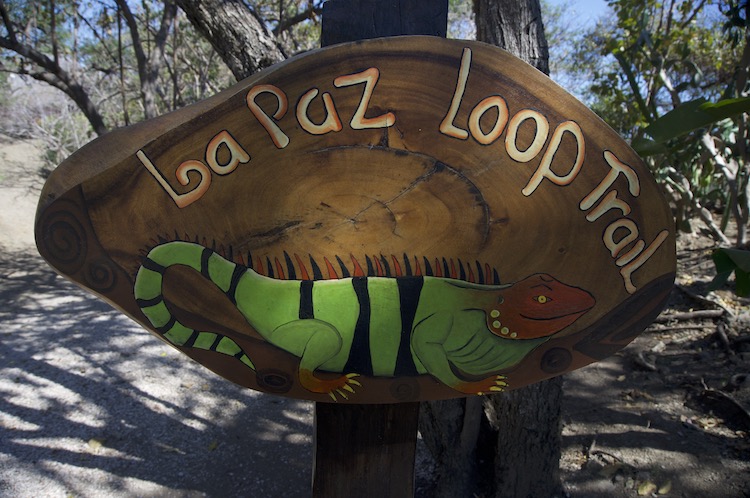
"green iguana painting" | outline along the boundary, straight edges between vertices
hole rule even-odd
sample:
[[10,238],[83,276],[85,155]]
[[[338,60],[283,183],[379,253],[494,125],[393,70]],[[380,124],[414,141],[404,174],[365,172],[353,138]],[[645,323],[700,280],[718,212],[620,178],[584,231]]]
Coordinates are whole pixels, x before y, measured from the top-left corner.
[[[594,306],[595,300],[587,291],[567,285],[546,274],[535,274],[513,284],[489,285],[436,276],[355,276],[330,280],[280,280],[262,275],[250,268],[228,261],[212,250],[195,243],[176,241],[162,244],[150,250],[137,274],[134,290],[138,305],[157,331],[174,345],[213,351],[231,356],[255,371],[251,355],[230,338],[221,334],[191,329],[179,322],[168,308],[162,293],[163,274],[172,265],[185,265],[197,271],[225,293],[253,328],[267,341],[299,358],[297,380],[308,391],[347,398],[363,385],[355,378],[361,376],[401,377],[427,374],[460,393],[477,394],[503,391],[508,385],[508,379],[499,373],[517,364],[534,349],[573,323]],[[332,379],[320,379],[315,372],[334,372],[342,375]]]

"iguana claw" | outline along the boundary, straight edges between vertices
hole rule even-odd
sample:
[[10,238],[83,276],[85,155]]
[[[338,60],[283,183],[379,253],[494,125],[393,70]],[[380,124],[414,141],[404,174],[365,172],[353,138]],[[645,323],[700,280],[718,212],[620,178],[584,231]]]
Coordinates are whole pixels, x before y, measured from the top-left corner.
[[349,396],[347,392],[353,394],[357,391],[351,386],[362,386],[359,382],[353,379],[360,375],[352,373],[335,378],[326,380],[317,378],[310,372],[300,370],[300,381],[306,389],[313,392],[324,393],[329,395],[333,401],[339,401],[337,395],[344,400],[348,400]]
[[506,382],[507,377],[503,375],[495,375],[479,381],[473,382],[465,382],[454,386],[455,389],[468,394],[474,394],[479,395],[496,393],[505,391],[509,384]]

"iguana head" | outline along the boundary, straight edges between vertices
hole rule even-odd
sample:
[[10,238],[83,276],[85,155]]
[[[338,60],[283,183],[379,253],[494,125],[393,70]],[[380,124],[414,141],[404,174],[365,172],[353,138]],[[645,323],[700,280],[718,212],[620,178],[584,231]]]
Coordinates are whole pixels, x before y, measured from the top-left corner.
[[531,339],[549,336],[570,325],[594,306],[595,300],[591,294],[584,290],[564,284],[547,274],[534,274],[500,291],[500,296],[496,304],[487,311],[487,322],[489,330],[499,336],[514,339]]

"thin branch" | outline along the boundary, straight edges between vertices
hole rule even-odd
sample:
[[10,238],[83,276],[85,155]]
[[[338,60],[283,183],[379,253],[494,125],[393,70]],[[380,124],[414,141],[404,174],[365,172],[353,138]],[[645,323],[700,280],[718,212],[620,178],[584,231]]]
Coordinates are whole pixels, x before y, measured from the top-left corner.
[[138,24],[126,0],[115,0],[123,16],[130,31],[131,37],[133,41],[133,49],[135,53],[139,68],[139,73],[142,69],[141,68],[142,65],[145,72],[146,58],[138,29]]
[[667,12],[667,28],[665,34],[668,35],[671,33],[673,19],[675,3],[675,0],[671,0],[669,8]]
[[6,6],[4,0],[0,0],[0,17],[2,17],[3,22],[8,32],[8,38],[14,42],[18,42],[17,41],[16,33],[12,22],[8,14]]
[[706,4],[706,0],[701,0],[690,15],[681,23],[680,28],[682,29],[686,28],[703,8]]
[[40,71],[36,72],[25,70],[20,67],[18,71],[12,71],[16,74],[28,76],[38,81],[45,83],[66,93],[69,91],[63,81],[58,78],[55,74],[48,72],[44,71]]
[[[721,308],[731,319],[734,315],[732,311],[722,304],[716,301],[699,295],[691,291],[684,286],[675,283],[675,287],[679,290],[696,301]],[[719,311],[717,310],[703,310],[706,311]]]
[[725,245],[730,246],[731,242],[713,220],[710,213],[701,203],[699,199],[694,194],[690,183],[686,176],[671,166],[667,166],[666,170],[668,174],[666,181],[671,183],[679,192],[681,197],[690,204],[697,215],[709,229],[716,240]]
[[95,29],[87,18],[79,11],[77,11],[76,14],[78,18],[84,22],[96,39],[100,42],[100,46],[102,46],[107,54],[113,62],[117,63],[117,58],[111,51],[108,46],[108,45],[102,37],[98,30]]
[[141,85],[141,95],[144,106],[144,115],[146,119],[156,116],[156,110],[149,92],[145,86],[149,80],[148,60],[138,28],[138,23],[127,1],[128,0],[115,0],[127,24],[133,43],[133,48],[136,58],[139,77]]
[[671,331],[692,330],[700,330],[714,326],[711,324],[695,324],[693,325],[681,325],[658,327],[650,327],[646,329],[646,332],[654,333],[658,333]]
[[314,7],[314,6],[287,19],[281,19],[273,30],[272,32],[274,36],[278,36],[282,33],[288,30],[297,24],[306,20],[315,18],[317,16],[322,14],[322,7]]
[[56,27],[56,5],[54,0],[50,0],[50,32],[51,30],[50,38],[52,49],[53,55],[53,59],[59,67],[59,50],[57,38]]
[[[738,226],[738,237],[743,233],[741,227],[746,221],[746,213],[743,217],[743,211],[740,205],[739,191],[737,181],[739,177],[739,164],[734,160],[727,160],[719,151],[716,147],[712,136],[705,132],[701,138],[701,142],[708,151],[715,164],[716,164],[724,175],[729,189],[730,198],[728,202],[733,216]],[[744,241],[738,239],[738,245],[742,245]]]
[[656,323],[666,323],[674,321],[683,321],[708,318],[719,318],[725,315],[725,310],[697,310],[697,311],[678,313],[664,314],[657,317],[654,321]]
[[5,37],[0,37],[0,47],[13,51],[28,61],[35,64],[45,71],[37,73],[26,73],[33,77],[49,84],[61,90],[72,98],[90,122],[95,132],[100,135],[107,131],[103,118],[94,105],[86,91],[80,83],[46,55],[30,46]]
[[624,73],[630,86],[638,106],[644,118],[650,123],[654,121],[654,118],[642,96],[636,80],[629,62],[627,60],[622,53],[615,53],[614,56]]

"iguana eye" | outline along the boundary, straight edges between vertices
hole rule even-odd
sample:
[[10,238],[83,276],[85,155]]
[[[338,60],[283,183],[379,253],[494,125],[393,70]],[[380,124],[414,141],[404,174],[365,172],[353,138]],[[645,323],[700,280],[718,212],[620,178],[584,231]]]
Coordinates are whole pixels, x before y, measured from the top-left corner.
[[536,301],[541,304],[544,304],[550,301],[552,301],[552,299],[548,297],[543,295],[538,295],[540,296],[535,296],[532,298]]

